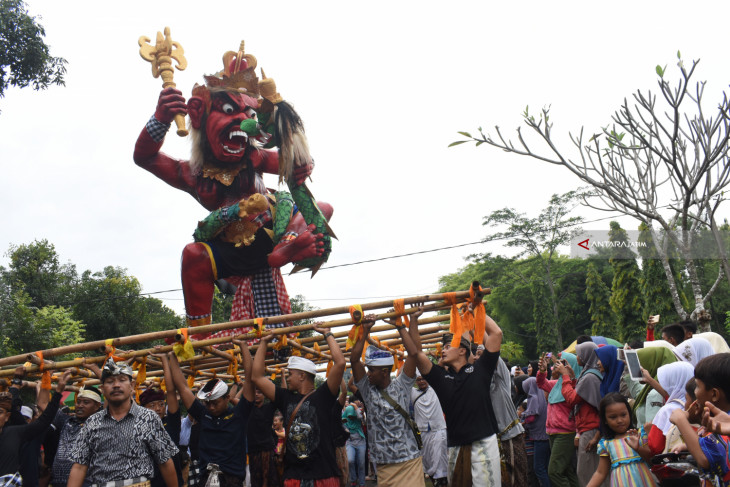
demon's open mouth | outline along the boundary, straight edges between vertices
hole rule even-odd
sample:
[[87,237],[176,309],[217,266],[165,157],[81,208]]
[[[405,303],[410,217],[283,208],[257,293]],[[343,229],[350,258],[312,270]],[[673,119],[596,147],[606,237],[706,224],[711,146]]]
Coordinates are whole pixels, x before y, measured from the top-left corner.
[[229,132],[227,141],[224,139],[221,143],[223,149],[226,153],[233,154],[239,154],[243,152],[248,144],[249,138],[247,134],[239,129],[234,129]]

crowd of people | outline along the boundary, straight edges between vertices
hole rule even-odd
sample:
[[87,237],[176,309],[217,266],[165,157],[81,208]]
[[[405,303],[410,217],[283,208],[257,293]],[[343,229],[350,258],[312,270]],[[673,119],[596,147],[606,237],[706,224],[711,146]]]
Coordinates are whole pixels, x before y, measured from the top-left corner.
[[[241,355],[244,380],[230,386],[215,377],[193,390],[174,352],[151,354],[162,366],[165,387],[138,391],[131,366],[110,356],[102,367],[88,366],[101,382],[99,388],[91,386],[80,389],[71,408],[60,405],[71,372],[59,375],[53,394],[49,382],[37,384],[35,405],[23,405],[20,392],[26,384],[22,366],[5,392],[0,392],[0,486],[155,487],[363,487],[369,479],[382,486],[496,486],[536,487],[659,486],[650,468],[650,458],[663,453],[690,452],[709,485],[730,486],[728,439],[730,432],[730,347],[717,333],[699,333],[690,322],[667,325],[661,331],[661,340],[654,340],[654,322],[649,323],[646,340],[617,347],[602,337],[578,336],[573,351],[547,352],[526,367],[512,366],[500,356],[502,330],[486,315],[483,336],[445,334],[440,356],[423,350],[417,322],[424,308],[417,306],[408,326],[393,321],[407,353],[400,368],[392,353],[368,344],[375,316],[364,316],[361,333],[346,357],[331,332],[318,324],[313,327],[326,340],[332,361],[324,381],[318,385],[316,364],[302,356],[290,356],[280,387],[266,373],[266,352],[275,335],[264,334],[253,357],[245,341],[233,340]],[[641,367],[642,379],[632,378],[621,354],[628,349],[636,351]],[[684,478],[681,485],[692,486],[693,478]]]

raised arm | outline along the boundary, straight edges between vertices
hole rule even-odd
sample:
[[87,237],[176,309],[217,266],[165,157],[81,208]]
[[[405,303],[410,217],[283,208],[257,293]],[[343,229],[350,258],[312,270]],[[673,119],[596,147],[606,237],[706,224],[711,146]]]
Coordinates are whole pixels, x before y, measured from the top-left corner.
[[[410,319],[410,323],[408,333],[418,350],[422,350],[420,335],[418,328],[418,319],[423,313],[423,303],[416,303],[416,311],[415,311],[409,315]],[[408,378],[414,378],[417,365],[417,359],[416,354],[411,355],[409,352],[408,355],[403,366],[402,371]],[[399,330],[399,334],[403,331]]]
[[500,352],[503,337],[503,333],[501,329],[493,319],[488,315],[486,315],[484,345],[486,350],[490,352]]
[[274,401],[276,388],[274,384],[265,374],[266,370],[265,365],[265,358],[269,342],[274,338],[274,334],[270,332],[261,338],[255,355],[253,361],[251,376],[253,383],[269,400]]
[[187,382],[184,377],[179,365],[177,358],[174,353],[170,353],[168,363],[172,379],[175,387],[179,393],[184,405],[188,409],[192,406],[195,401],[195,396],[190,389]]
[[364,317],[362,321],[363,331],[363,335],[355,344],[351,349],[350,360],[352,374],[356,383],[360,381],[364,377],[366,372],[361,360],[364,346],[368,338],[371,329],[375,321],[375,318],[373,314],[369,314]]
[[332,356],[333,364],[327,377],[327,384],[333,395],[337,396],[342,382],[346,365],[346,361],[343,353],[336,341],[333,334],[329,329],[318,326],[322,323],[315,323],[313,326],[313,330],[319,333],[323,334],[329,347],[330,355]]
[[255,397],[255,387],[252,378],[253,360],[252,358],[246,342],[241,340],[234,339],[233,342],[240,350],[242,358],[245,379],[242,388],[244,398],[249,402],[253,402]]
[[[420,334],[418,330],[418,319],[417,319],[420,314],[414,318],[416,319],[411,319],[409,331],[402,327],[397,328],[400,336],[408,354],[408,359],[413,359],[413,363],[423,375],[428,374],[431,370],[433,364],[431,361],[421,349]],[[414,335],[418,337],[417,342],[413,338]],[[406,364],[409,363],[407,359]]]
[[166,400],[168,413],[173,414],[179,410],[179,403],[177,397],[177,389],[171,373],[169,360],[167,353],[155,353],[149,355],[156,358],[161,362],[163,370],[163,374],[166,387]]

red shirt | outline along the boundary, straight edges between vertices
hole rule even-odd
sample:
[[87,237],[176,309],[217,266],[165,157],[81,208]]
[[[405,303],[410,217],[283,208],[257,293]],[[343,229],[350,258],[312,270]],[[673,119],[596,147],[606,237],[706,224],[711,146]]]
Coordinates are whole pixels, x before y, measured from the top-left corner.
[[571,380],[567,373],[563,378],[562,393],[570,407],[580,405],[577,413],[575,417],[576,431],[580,433],[600,428],[600,417],[597,409],[588,403],[584,401],[582,397],[578,395],[575,389],[576,380]]

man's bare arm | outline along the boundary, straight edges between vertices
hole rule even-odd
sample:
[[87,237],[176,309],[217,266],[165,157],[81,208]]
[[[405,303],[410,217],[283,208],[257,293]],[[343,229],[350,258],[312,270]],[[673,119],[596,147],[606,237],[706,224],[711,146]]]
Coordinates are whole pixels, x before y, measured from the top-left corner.
[[253,360],[252,358],[246,342],[244,341],[234,339],[233,343],[238,346],[241,352],[245,378],[242,389],[244,398],[249,402],[253,402],[255,397],[255,387],[252,378]]
[[265,365],[265,356],[269,342],[274,338],[274,334],[270,332],[262,337],[259,343],[257,351],[254,357],[251,375],[254,384],[269,400],[273,401],[275,397],[276,388],[272,381],[267,377],[265,375],[266,370]]
[[186,380],[184,377],[179,365],[177,358],[174,353],[170,353],[168,363],[173,382],[175,387],[179,393],[184,405],[188,409],[192,406],[195,400],[195,396],[190,389]]
[[362,363],[361,358],[363,350],[371,329],[375,321],[374,315],[370,314],[364,317],[362,321],[363,331],[363,335],[354,345],[351,350],[350,359],[351,369],[355,382],[359,381],[366,375],[365,367]]

